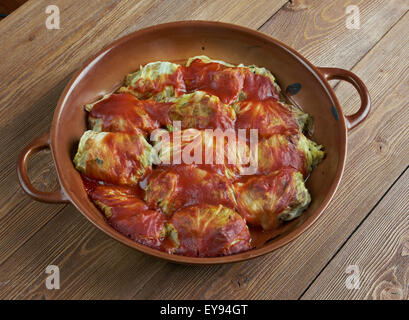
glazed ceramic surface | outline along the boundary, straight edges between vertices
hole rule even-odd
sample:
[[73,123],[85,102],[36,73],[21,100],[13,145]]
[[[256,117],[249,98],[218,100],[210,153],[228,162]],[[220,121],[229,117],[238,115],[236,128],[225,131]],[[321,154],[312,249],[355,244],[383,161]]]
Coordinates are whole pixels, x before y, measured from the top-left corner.
[[[336,68],[319,68],[314,66],[295,51],[273,38],[253,30],[229,24],[205,21],[186,21],[159,25],[137,31],[112,43],[87,62],[76,74],[67,85],[60,98],[56,108],[50,132],[32,141],[21,154],[18,165],[18,175],[23,189],[36,200],[48,202],[72,202],[80,212],[96,226],[115,239],[133,248],[151,255],[179,263],[210,264],[236,262],[256,257],[271,251],[291,241],[303,232],[320,216],[335,193],[343,172],[346,154],[346,140],[348,131],[365,119],[370,109],[370,101],[368,91],[360,79],[349,71]],[[125,75],[138,69],[140,65],[159,60],[185,63],[187,58],[201,54],[235,64],[256,65],[271,70],[285,94],[296,104],[313,117],[315,128],[312,139],[325,147],[326,158],[313,172],[306,183],[311,195],[312,201],[309,207],[301,216],[280,229],[276,236],[260,247],[249,251],[229,256],[210,258],[197,258],[168,254],[137,243],[117,232],[107,223],[101,213],[88,198],[83,186],[79,172],[75,170],[72,160],[81,136],[87,128],[86,114],[83,105],[115,90],[123,82]],[[62,190],[55,192],[40,192],[33,187],[29,180],[27,172],[27,161],[33,153],[45,148],[51,149]],[[355,115],[344,116],[336,97],[327,81],[333,79],[348,80],[358,91],[361,98],[361,107]]]

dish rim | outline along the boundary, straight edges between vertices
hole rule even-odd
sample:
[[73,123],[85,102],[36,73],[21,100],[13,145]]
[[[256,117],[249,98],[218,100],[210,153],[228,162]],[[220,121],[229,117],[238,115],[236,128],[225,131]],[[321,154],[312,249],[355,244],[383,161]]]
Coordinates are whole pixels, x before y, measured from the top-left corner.
[[[343,175],[347,150],[347,125],[339,102],[333,90],[322,72],[298,52],[282,42],[256,30],[234,24],[221,22],[198,20],[170,22],[151,26],[133,32],[110,43],[87,60],[72,77],[65,87],[59,99],[55,109],[50,131],[50,147],[62,191],[70,202],[96,227],[114,239],[130,247],[150,255],[176,263],[205,265],[210,264],[221,264],[237,262],[255,258],[273,251],[287,244],[298,237],[315,223],[321,215],[333,197]],[[99,222],[91,218],[83,207],[82,200],[78,198],[69,191],[70,183],[64,179],[64,166],[56,160],[55,147],[57,139],[58,124],[62,121],[61,117],[62,111],[71,93],[81,79],[87,75],[87,71],[100,59],[111,50],[135,37],[155,31],[172,27],[212,27],[216,26],[238,32],[246,33],[263,41],[277,46],[284,50],[298,60],[319,82],[331,99],[336,110],[340,116],[338,122],[341,127],[340,144],[340,153],[337,171],[328,193],[318,208],[300,225],[282,237],[255,249],[231,255],[205,258],[193,257],[171,254],[151,248],[133,241],[124,241],[124,236],[110,226],[112,232],[102,227]]]

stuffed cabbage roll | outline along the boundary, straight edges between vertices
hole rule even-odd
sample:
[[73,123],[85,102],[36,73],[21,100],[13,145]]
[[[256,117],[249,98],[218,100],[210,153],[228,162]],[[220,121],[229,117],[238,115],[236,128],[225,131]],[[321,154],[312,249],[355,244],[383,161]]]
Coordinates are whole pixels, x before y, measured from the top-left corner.
[[200,257],[210,257],[228,255],[244,251],[251,249],[249,231],[245,221],[239,214],[232,210],[221,205],[215,206],[204,205],[202,206],[190,206],[176,212],[172,217],[169,224],[167,225],[169,236],[173,243],[173,248],[170,248],[170,252],[182,255]]
[[159,248],[166,235],[165,220],[165,216],[158,211],[150,210],[143,200],[140,199],[139,192],[133,188],[125,187],[102,185],[98,185],[88,194],[97,207],[99,207],[106,217],[108,221],[116,230],[135,241],[148,246]]
[[197,90],[202,90],[214,95],[218,96],[223,103],[230,104],[239,100],[262,100],[270,98],[279,99],[279,88],[275,81],[274,77],[267,69],[254,66],[247,67],[243,65],[236,66],[222,61],[212,60],[205,56],[197,56],[189,59],[184,70],[184,78],[187,92],[191,92]]
[[186,92],[183,77],[182,67],[180,65],[169,62],[163,62],[159,61],[157,62],[152,62],[140,67],[140,70],[134,73],[127,75],[124,87],[120,88],[119,92],[130,92],[135,95],[139,99],[154,99],[157,101],[163,101],[168,97],[178,96]]
[[313,168],[320,163],[324,156],[324,152],[321,150],[322,146],[307,138],[301,133],[289,136],[278,134],[273,135],[267,139],[262,140],[258,144],[258,149],[257,153],[258,157],[257,161],[252,162],[258,162],[257,171],[262,174],[267,174],[284,167],[291,167],[301,172],[305,176],[312,171]]
[[[238,137],[233,129],[225,130],[214,130],[212,133],[205,130],[187,129],[180,131],[175,131],[170,133],[166,130],[158,131],[151,138],[154,144],[155,151],[158,155],[158,164],[164,165],[181,164],[194,164],[199,167],[224,175],[229,179],[233,179],[241,174],[243,174],[246,168],[258,164],[252,159],[249,146],[245,140]],[[253,145],[257,148],[257,143]]]
[[139,100],[133,95],[129,93],[121,93],[104,96],[104,98],[92,104],[86,104],[85,109],[89,112],[88,117],[89,126],[93,131],[126,132],[132,134],[139,134],[143,133],[145,136],[153,130],[159,128],[160,124],[150,116],[146,109],[157,109],[157,102],[148,100],[147,101]]
[[168,217],[175,211],[183,207],[203,203],[212,204],[216,205],[221,204],[227,207],[236,208],[236,202],[233,190],[232,185],[226,178],[217,174],[189,165],[181,165],[166,169],[155,169],[149,178],[146,190],[146,201],[150,208],[160,208]]
[[282,103],[274,99],[268,99],[260,101],[244,101],[236,103],[234,106],[237,116],[236,125],[236,129],[257,129],[260,137],[268,137],[274,134],[296,134],[311,126],[312,120],[309,115],[294,107]]
[[307,207],[311,200],[309,193],[304,184],[303,174],[291,168],[283,168],[268,175],[251,177],[244,182],[238,182],[233,185],[236,193],[238,204],[238,210],[241,215],[249,223],[253,225],[260,226],[265,230],[274,229],[279,221],[289,221],[299,216]]
[[181,121],[181,129],[193,128],[200,129],[215,129],[219,128],[224,130],[229,129],[234,127],[235,113],[232,107],[222,103],[217,96],[210,95],[202,91],[196,91],[190,94],[186,94],[169,100],[172,104],[169,110],[169,119],[172,121]]
[[142,135],[131,135],[126,133],[98,132],[89,130],[84,133],[80,140],[77,152],[74,159],[74,163],[77,169],[86,176],[93,179],[100,180],[115,184],[126,185],[135,185],[144,174],[151,169],[152,158],[152,148]]

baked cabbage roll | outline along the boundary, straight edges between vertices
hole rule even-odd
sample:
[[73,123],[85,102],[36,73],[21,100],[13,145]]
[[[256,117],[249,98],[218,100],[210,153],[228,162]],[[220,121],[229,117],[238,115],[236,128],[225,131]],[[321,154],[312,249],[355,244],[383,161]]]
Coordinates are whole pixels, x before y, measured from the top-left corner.
[[93,131],[122,132],[126,132],[132,134],[142,134],[146,135],[155,129],[159,128],[160,123],[152,118],[149,114],[146,109],[156,109],[158,102],[147,100],[139,100],[133,95],[129,93],[121,93],[104,96],[104,98],[94,103],[85,105],[85,109],[89,112],[88,117],[89,126]]
[[238,205],[238,210],[242,217],[249,223],[256,226],[260,226],[265,230],[270,230],[277,226],[279,221],[289,221],[299,216],[308,206],[311,200],[309,193],[305,186],[303,176],[301,173],[291,168],[283,168],[268,175],[260,176],[252,176],[244,182],[238,182],[234,184]]
[[179,97],[170,99],[169,100],[172,104],[169,110],[169,119],[172,121],[181,121],[181,129],[193,128],[200,129],[215,129],[219,128],[224,130],[229,129],[234,127],[235,113],[232,107],[221,102],[217,96],[207,94],[206,92],[200,91],[196,91],[189,94],[185,94]]
[[139,179],[145,175],[145,173],[151,169],[152,157],[152,148],[142,135],[131,135],[126,133],[114,132],[98,132],[88,130],[83,135],[80,140],[77,153],[74,158],[74,163],[77,169],[87,177],[93,179],[105,181],[113,184],[126,185],[134,185],[138,183]]
[[159,248],[166,235],[166,231],[165,224],[166,220],[164,215],[158,211],[150,210],[144,201],[141,200],[139,192],[133,188],[116,186],[102,185],[97,185],[89,194],[91,200],[101,209],[110,225],[119,232],[139,243],[152,247]]
[[125,82],[125,86],[119,89],[120,92],[130,92],[135,95],[139,99],[154,99],[157,101],[164,101],[165,98],[178,96],[186,92],[183,77],[182,67],[176,63],[158,61],[146,64],[145,66],[141,66],[139,71],[127,75]]
[[238,213],[221,205],[215,206],[204,205],[202,206],[190,206],[176,212],[172,217],[169,224],[167,225],[169,236],[173,244],[173,248],[169,246],[169,251],[173,253],[187,256],[202,257],[210,257],[228,255],[249,250],[251,248],[249,231],[245,221]]
[[254,163],[258,162],[257,171],[262,174],[267,174],[284,167],[291,167],[299,171],[305,176],[312,171],[313,168],[320,163],[324,156],[324,151],[321,150],[322,146],[307,138],[301,133],[294,135],[289,135],[275,134],[266,139],[261,140],[258,144],[258,151],[257,149],[258,159]]
[[274,134],[284,134],[288,135],[295,134],[309,128],[312,121],[309,115],[294,107],[293,106],[285,105],[281,102],[274,99],[265,99],[267,100],[255,101],[254,100],[237,102],[234,106],[237,116],[236,125],[236,129],[257,129],[260,137],[268,137]]
[[[250,152],[250,148],[246,141],[237,137],[236,133],[233,129],[223,130],[214,130],[212,133],[205,130],[187,129],[179,131],[169,132],[165,130],[157,131],[155,136],[151,136],[158,161],[156,164],[166,165],[173,164],[194,164],[197,166],[223,175],[230,179],[233,179],[246,172],[246,168],[258,163],[252,159]],[[254,147],[258,147],[255,143]]]
[[171,168],[155,169],[148,179],[145,199],[150,208],[160,208],[168,217],[175,211],[183,207],[203,203],[212,204],[216,205],[221,204],[227,207],[236,208],[236,202],[233,189],[231,182],[224,177],[214,173],[189,165],[179,165]]
[[248,67],[243,65],[236,66],[222,61],[213,60],[205,56],[197,56],[189,59],[184,70],[184,78],[187,92],[191,92],[197,90],[202,90],[214,95],[218,96],[223,103],[230,104],[239,100],[262,100],[270,98],[280,99],[279,87],[276,83],[274,76],[266,69],[253,66]]

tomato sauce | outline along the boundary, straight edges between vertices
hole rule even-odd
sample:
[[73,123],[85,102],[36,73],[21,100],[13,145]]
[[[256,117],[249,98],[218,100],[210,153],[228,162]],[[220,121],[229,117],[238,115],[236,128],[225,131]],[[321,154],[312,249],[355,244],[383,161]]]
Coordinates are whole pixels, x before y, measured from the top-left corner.
[[[210,230],[204,231],[199,243],[189,238],[192,231],[180,227],[179,236],[182,242],[181,247],[175,251],[175,243],[168,238],[164,238],[165,226],[176,212],[189,206],[207,204],[221,205],[240,212],[234,194],[229,193],[233,182],[224,177],[225,167],[218,165],[156,165],[142,176],[137,184],[125,187],[120,185],[121,178],[134,175],[141,167],[128,150],[119,150],[113,136],[107,136],[105,143],[119,161],[111,166],[111,174],[117,178],[107,183],[82,176],[84,187],[90,198],[97,203],[105,214],[108,222],[117,230],[137,242],[168,252],[196,256],[214,256],[234,253],[249,249],[247,243],[251,239],[251,247],[258,247],[279,234],[279,229],[264,231],[258,226],[249,224],[250,236],[246,230],[245,220],[236,221],[220,231]],[[274,85],[268,77],[256,74],[247,68],[237,67],[232,68],[218,63],[204,63],[200,60],[194,60],[189,67],[181,67],[172,75],[162,75],[154,81],[138,80],[132,89],[143,97],[149,97],[164,90],[166,86],[173,86],[176,96],[198,90],[202,90],[219,97],[223,103],[228,104],[244,99],[237,104],[242,108],[250,107],[245,111],[239,114],[234,122],[226,122],[225,126],[240,129],[258,129],[263,139],[275,134],[294,134],[298,128],[295,120],[290,111],[281,106],[277,101],[279,95]],[[159,102],[152,100],[140,100],[130,93],[114,94],[95,105],[88,115],[93,118],[102,119],[102,131],[122,132],[146,135],[155,129],[162,128],[170,123],[169,113],[172,103]],[[165,215],[158,203],[162,200],[147,202],[149,183],[157,178],[162,172],[175,173],[179,178],[172,200],[173,211]],[[275,163],[269,163],[259,174],[267,174],[284,166],[300,168],[301,161],[298,150],[280,147],[266,150],[266,158],[280,159]],[[265,186],[281,196],[276,213],[284,209],[289,203],[294,191],[285,192],[287,179],[283,177],[283,185],[278,184]],[[243,238],[231,248],[227,249],[225,239],[232,239],[231,234]],[[125,146],[139,154],[142,150],[140,143],[133,142]],[[206,170],[203,176],[192,174],[194,167]],[[269,126],[271,119],[278,119],[278,125]],[[253,105],[259,107],[262,112],[255,114]],[[241,182],[247,181],[252,177],[243,177]]]
[[214,62],[206,63],[196,58],[189,66],[183,68],[183,74],[187,92],[192,92],[196,90],[202,90],[219,97],[221,101],[227,104],[231,104],[237,100],[241,92],[244,94],[247,100],[264,100],[270,98],[279,99],[279,95],[273,83],[268,77],[256,74],[247,68],[241,67],[230,67]]
[[179,67],[174,73],[170,74],[161,74],[158,78],[154,80],[150,80],[146,81],[146,80],[142,78],[137,81],[131,88],[133,90],[141,94],[141,98],[146,98],[156,94],[163,91],[167,86],[173,87],[175,91],[175,95],[178,96],[186,92],[185,84],[183,76],[182,67]]
[[179,232],[180,245],[174,253],[188,256],[209,257],[220,255],[227,255],[245,251],[250,249],[250,236],[245,221],[237,214],[229,216],[229,223],[220,229],[214,227],[214,217],[205,213],[200,215],[199,212],[195,207],[189,206],[182,210],[175,212],[171,219],[172,223]]
[[148,133],[155,129],[159,128],[160,124],[155,118],[150,116],[146,110],[147,107],[151,105],[157,106],[157,102],[151,101],[138,100],[132,93],[119,93],[110,95],[107,99],[101,100],[94,105],[89,114],[90,117],[102,121],[101,130],[111,132],[124,132],[133,134]]
[[229,104],[233,102],[237,99],[241,88],[243,88],[244,77],[243,76],[239,69],[234,69],[226,67],[218,63],[205,63],[200,60],[194,60],[189,67],[184,67],[183,72],[187,92],[192,92],[196,90],[202,90],[214,95],[218,96],[223,103]]
[[[192,165],[186,165],[182,164],[177,166],[171,166],[169,169],[163,166],[155,169],[153,174],[149,178],[149,183],[162,185],[164,189],[169,188],[168,183],[160,181],[164,174],[174,174],[177,178],[177,183],[172,196],[172,205],[173,211],[192,205],[199,205],[204,203],[214,205],[220,204],[226,207],[234,209],[236,206],[231,182],[228,179],[221,175],[207,171],[202,168],[198,168]],[[155,210],[159,208],[155,205],[156,201],[152,201]]]

